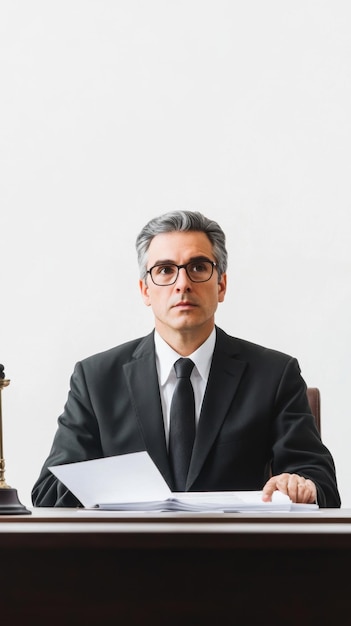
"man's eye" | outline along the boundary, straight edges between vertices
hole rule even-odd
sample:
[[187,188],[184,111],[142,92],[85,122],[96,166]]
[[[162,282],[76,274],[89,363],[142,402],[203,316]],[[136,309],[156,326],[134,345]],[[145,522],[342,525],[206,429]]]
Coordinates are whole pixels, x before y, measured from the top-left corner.
[[191,271],[195,273],[201,273],[206,272],[208,268],[207,268],[206,264],[202,263],[195,263],[197,264],[193,264],[190,268]]
[[175,267],[170,265],[160,265],[155,268],[156,270],[157,275],[170,275],[174,273],[175,271]]

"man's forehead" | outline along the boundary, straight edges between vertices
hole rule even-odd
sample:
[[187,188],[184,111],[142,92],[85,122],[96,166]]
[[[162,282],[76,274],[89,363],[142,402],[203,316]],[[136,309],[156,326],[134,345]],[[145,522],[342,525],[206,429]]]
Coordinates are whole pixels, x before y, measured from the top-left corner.
[[167,259],[171,252],[176,253],[187,251],[193,256],[200,256],[205,254],[209,254],[212,250],[211,242],[205,233],[201,231],[174,231],[167,233],[162,233],[155,235],[151,241],[149,248],[149,256],[155,254],[163,253]]

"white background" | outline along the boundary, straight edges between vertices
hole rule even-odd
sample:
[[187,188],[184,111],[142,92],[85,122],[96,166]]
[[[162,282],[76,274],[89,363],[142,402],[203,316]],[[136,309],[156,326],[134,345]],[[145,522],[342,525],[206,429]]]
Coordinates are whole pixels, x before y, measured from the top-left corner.
[[217,323],[227,332],[297,356],[306,382],[322,390],[322,438],[334,455],[343,505],[351,508],[350,407],[350,252],[351,38],[351,5],[349,1],[221,0],[2,0],[0,7],[0,313],[0,358],[12,383],[2,393],[6,481],[18,490],[20,501],[30,506],[30,490],[48,453],[68,391],[69,379],[77,360],[152,330],[152,312],[141,301],[134,244],[138,232],[150,218],[171,209],[196,209],[217,220],[226,232],[229,255],[229,283],[226,301],[218,307]]

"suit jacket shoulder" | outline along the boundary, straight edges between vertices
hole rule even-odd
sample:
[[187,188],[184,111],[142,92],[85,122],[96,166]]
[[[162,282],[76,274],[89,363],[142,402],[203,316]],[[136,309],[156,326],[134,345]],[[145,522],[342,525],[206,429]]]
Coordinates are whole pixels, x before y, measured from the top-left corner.
[[154,335],[154,331],[147,335],[131,340],[106,350],[89,356],[79,361],[84,371],[96,373],[100,372],[104,374],[112,368],[116,367],[120,367],[124,364],[142,355],[154,354],[154,343],[153,339]]
[[267,365],[274,365],[278,367],[285,367],[288,362],[294,361],[298,362],[296,358],[286,353],[252,342],[229,335],[224,331],[218,327],[216,327],[217,333],[217,339],[216,348],[231,354],[232,357],[238,360],[248,363],[254,363],[258,366]]

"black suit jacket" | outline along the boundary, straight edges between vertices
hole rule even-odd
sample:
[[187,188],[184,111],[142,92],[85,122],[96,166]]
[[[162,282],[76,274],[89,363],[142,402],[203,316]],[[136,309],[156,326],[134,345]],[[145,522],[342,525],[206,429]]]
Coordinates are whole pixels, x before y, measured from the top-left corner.
[[[317,485],[319,506],[339,507],[340,503],[332,456],[321,440],[308,404],[306,389],[297,360],[287,355],[246,341],[231,337],[217,327],[216,344],[196,436],[187,482],[186,489],[196,491],[261,490],[270,474],[297,473],[312,480]],[[168,460],[155,358],[154,338],[153,333],[88,358],[76,364],[71,380],[71,385],[64,411],[58,420],[58,427],[51,450],[32,492],[32,501],[35,506],[76,506],[81,503],[47,470],[49,466],[146,450],[172,489],[172,479]]]

